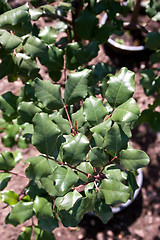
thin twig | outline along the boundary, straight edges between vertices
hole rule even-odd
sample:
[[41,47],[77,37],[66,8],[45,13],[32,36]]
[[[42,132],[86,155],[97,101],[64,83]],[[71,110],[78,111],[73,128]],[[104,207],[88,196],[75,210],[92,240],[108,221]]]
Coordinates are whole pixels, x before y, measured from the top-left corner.
[[6,171],[0,170],[0,173],[9,173],[15,175],[19,177],[27,178],[26,175],[21,174],[10,171]]

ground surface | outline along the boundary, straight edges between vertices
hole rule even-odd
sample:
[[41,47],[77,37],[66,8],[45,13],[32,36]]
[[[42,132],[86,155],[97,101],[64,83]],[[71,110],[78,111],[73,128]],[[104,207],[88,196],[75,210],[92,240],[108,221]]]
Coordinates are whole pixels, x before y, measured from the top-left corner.
[[[70,228],[66,229],[62,226],[55,230],[54,233],[57,240],[64,240],[68,239],[73,240],[116,240],[120,239],[127,240],[160,240],[160,133],[156,133],[151,130],[149,126],[144,124],[134,129],[133,136],[131,140],[134,147],[146,151],[150,157],[151,161],[148,167],[143,170],[144,178],[142,189],[136,200],[125,210],[116,214],[105,226],[97,217],[86,215],[77,228]],[[148,64],[148,60],[145,56],[139,64],[137,60],[129,56],[122,56],[118,59],[116,54],[111,56],[108,49],[103,50],[102,45],[98,56],[94,62],[106,62],[113,63],[117,70],[122,66],[126,66],[130,69],[136,71],[136,91],[134,96],[141,110],[145,109],[153,100],[152,98],[148,99],[145,95],[142,88],[139,83],[139,68],[143,68]],[[11,225],[5,225],[4,220],[9,211],[9,208],[5,208],[6,204],[0,203],[0,240],[16,240],[18,235],[23,228],[23,224],[15,228]],[[11,90],[15,93],[19,91],[21,84],[20,82],[8,83],[6,79],[0,80],[0,93]],[[14,176],[14,181],[8,185],[7,189],[13,190],[19,194],[27,183],[25,179]],[[29,149],[23,150],[23,160],[13,171],[23,173],[25,168],[23,161],[28,158],[37,154],[37,150],[33,147]],[[4,148],[1,143],[0,145],[0,153]],[[29,220],[25,225],[31,224]],[[107,57],[109,53],[110,57]]]

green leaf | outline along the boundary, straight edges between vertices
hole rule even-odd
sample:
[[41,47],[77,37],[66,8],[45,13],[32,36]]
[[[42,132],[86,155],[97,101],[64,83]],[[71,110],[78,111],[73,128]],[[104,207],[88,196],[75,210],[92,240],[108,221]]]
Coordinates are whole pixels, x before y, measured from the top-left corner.
[[45,113],[37,113],[33,119],[34,129],[34,133],[32,137],[32,144],[42,153],[49,155],[53,153],[54,147],[56,143],[57,138],[61,131],[60,130],[57,125],[52,122],[49,118],[49,116]]
[[65,227],[73,226],[73,227],[77,226],[78,222],[75,217],[73,213],[74,208],[74,204],[79,200],[83,197],[82,196],[79,192],[75,190],[75,191],[67,193],[64,197],[60,197],[56,198],[55,203],[55,204],[58,209],[58,214],[60,217],[62,222]]
[[38,9],[29,9],[29,13],[31,17],[31,20],[36,21],[41,17],[43,13],[42,10]]
[[5,147],[7,147],[12,148],[16,143],[15,144],[15,139],[14,138],[7,135],[6,134],[3,138],[2,136],[2,142]]
[[51,26],[45,26],[40,32],[38,36],[41,40],[42,40],[47,44],[52,44],[56,41],[57,35]]
[[19,138],[18,136],[17,142],[17,146],[22,149],[24,149],[30,146],[27,144],[30,142],[26,141],[28,140],[20,136]]
[[35,201],[34,199],[33,209],[36,214],[38,218],[39,219],[43,217],[49,216],[53,216],[53,214],[52,203],[45,198],[43,197],[36,196]]
[[0,155],[0,170],[8,171],[12,170],[15,166],[16,162],[15,161],[12,153],[7,151],[3,151]]
[[46,177],[51,174],[53,170],[52,169],[49,163],[45,157],[41,156],[37,156],[32,158],[27,159],[27,161],[25,162],[29,163],[29,165],[26,169],[25,173],[27,177],[35,180],[39,180],[43,177]]
[[104,224],[106,224],[113,216],[112,210],[111,210],[110,206],[106,204],[103,200],[98,200],[95,205],[95,209],[94,211],[97,216],[101,219]]
[[60,167],[60,166],[56,168],[53,173],[53,176],[55,188],[57,190],[58,196],[62,196],[66,194],[76,183],[79,179],[79,177],[68,167]]
[[56,124],[57,124],[57,125],[61,131],[62,134],[70,134],[71,132],[71,128],[68,120],[64,119],[60,113],[58,112],[56,112],[50,115],[49,116],[50,119]]
[[110,35],[112,35],[116,29],[116,25],[112,23],[106,22],[106,23],[99,27],[94,38],[101,44],[102,44],[106,43]]
[[106,133],[110,128],[112,124],[112,122],[110,118],[105,121],[99,124],[94,127],[93,126],[90,130],[91,132],[99,134],[103,136],[104,137]]
[[136,103],[136,101],[132,98],[129,99],[129,100],[120,105],[115,109],[111,118],[114,121],[119,123],[123,122],[121,123],[129,123],[137,120],[139,116],[140,112],[140,110]]
[[120,150],[127,148],[128,137],[127,136],[123,131],[120,126],[116,123],[114,123],[112,127],[108,131],[105,136],[104,141],[103,147],[107,149],[107,152],[114,156],[118,154]]
[[25,20],[29,18],[29,12],[28,14],[29,7],[27,2],[26,4],[14,9],[10,10],[6,12],[1,15],[0,16],[0,27],[2,28],[6,28],[11,25],[12,26],[14,26],[25,21]]
[[105,168],[103,172],[105,174],[108,179],[114,179],[118,181],[122,181],[120,182],[127,180],[127,173],[121,170],[119,166],[113,164],[111,165],[110,165],[106,167]]
[[[92,166],[89,162],[82,162],[81,164],[77,166],[77,170],[78,169],[88,174],[94,175],[92,174],[94,174],[94,170]],[[87,182],[91,179],[87,178],[87,176],[82,173],[77,171],[77,173],[80,178],[83,182]]]
[[108,204],[113,205],[121,203],[125,203],[128,199],[130,195],[129,192],[129,187],[126,186],[120,182],[116,180],[112,179],[104,179],[101,184],[99,188],[100,192],[101,190],[103,194],[105,199],[105,203]]
[[104,139],[100,134],[95,133],[92,135],[93,137],[97,147],[102,148],[103,147]]
[[81,11],[81,12],[78,17],[79,18],[76,18],[75,22],[76,30],[78,34],[82,39],[89,40],[92,38],[95,32],[96,27],[98,23],[98,19],[96,17],[92,12],[87,9],[83,10],[85,11]]
[[85,123],[86,123],[85,118],[83,114],[83,107],[81,107],[78,111],[72,114],[72,124],[75,125],[75,121],[77,121],[77,130],[80,131],[81,131],[81,130]]
[[152,64],[160,62],[160,50],[158,50],[150,56],[150,61],[151,59]]
[[127,101],[133,94],[135,89],[135,85],[134,78],[135,74],[126,68],[124,67],[125,68],[121,68],[121,69],[117,75],[113,76],[111,76],[108,82],[107,81],[108,86],[105,96],[110,105],[115,108],[116,107]]
[[17,116],[17,103],[18,97],[13,94],[11,93],[13,92],[7,92],[3,94],[0,97],[0,108],[5,114],[6,115],[9,117],[14,118]]
[[38,225],[40,228],[41,229],[49,233],[52,233],[53,230],[58,227],[58,220],[56,218],[49,216],[41,218],[38,220]]
[[45,6],[44,4],[41,8],[44,10],[45,14],[50,15],[55,14],[55,7],[51,5],[47,4]]
[[19,199],[19,195],[12,191],[4,191],[0,193],[0,199],[5,203],[9,205],[13,205],[17,204],[17,203]]
[[31,239],[32,231],[32,226],[28,226],[30,227],[26,227],[24,231],[20,233],[20,234],[17,239],[18,240],[27,240]]
[[48,45],[48,50],[49,51],[45,50],[45,54],[43,56],[39,56],[39,59],[41,64],[46,66],[50,72],[58,71],[62,70],[64,63],[63,55],[63,51],[57,47],[56,47],[53,45]]
[[144,152],[140,150],[134,149],[125,149],[127,150],[122,150],[119,154],[118,160],[119,159],[121,165],[128,171],[132,171],[137,169],[140,168],[144,167],[148,165],[150,160],[149,159],[148,155]]
[[158,32],[150,32],[150,34],[149,32],[147,36],[146,43],[147,47],[152,50],[156,50],[160,48],[160,33]]
[[11,178],[11,175],[8,173],[0,173],[0,191],[2,191],[7,185]]
[[67,80],[65,86],[64,99],[66,104],[70,105],[81,100],[82,99],[86,97],[88,88],[88,80],[90,76],[91,72],[91,70],[85,69],[83,71],[72,73],[68,75]]
[[31,37],[26,38],[23,43],[23,48],[27,55],[31,56],[32,57],[41,57],[45,55],[47,51],[48,48],[46,44],[38,38],[34,36],[29,36]]
[[135,190],[139,188],[139,186],[137,185],[135,173],[131,172],[128,172],[127,185],[129,186],[130,190],[130,194],[131,196],[130,197],[133,202]]
[[146,11],[147,15],[151,18],[152,18],[153,21],[160,21],[160,16],[159,12],[160,8],[160,2],[156,0],[151,0],[153,1],[149,1],[147,2]]
[[84,63],[85,57],[84,47],[83,47],[82,43],[74,42],[75,43],[71,43],[67,44],[65,51],[66,55],[66,68],[72,70],[76,69],[77,68]]
[[24,222],[32,217],[34,213],[33,212],[33,202],[18,202],[17,204],[12,206],[12,209],[10,213],[7,217],[5,221],[6,224],[12,224],[13,226],[17,226],[19,224],[25,223]]
[[144,69],[140,71],[142,78],[141,77],[140,82],[144,89],[146,95],[148,96],[153,94],[156,89],[154,89],[155,79],[154,70],[150,69]]
[[102,167],[106,165],[109,161],[109,155],[102,149],[95,147],[93,148],[89,151],[89,153],[88,158],[90,162],[93,167]]
[[61,86],[53,84],[49,81],[46,81],[44,82],[38,78],[36,78],[34,84],[35,94],[38,99],[38,100],[42,102],[44,106],[52,110],[57,110],[63,107],[63,101],[61,96],[60,87]]
[[91,126],[97,125],[97,124],[101,123],[104,119],[104,118],[108,113],[106,109],[103,105],[103,103],[101,99],[98,99],[92,96],[88,97],[90,98],[87,98],[83,104],[84,115],[86,120],[87,121],[88,121]]
[[93,41],[91,42],[86,46],[85,53],[86,57],[85,58],[85,62],[89,62],[90,61],[94,58],[97,57],[99,49],[99,46],[97,41]]
[[32,123],[32,120],[36,113],[42,112],[41,111],[41,109],[35,106],[33,102],[21,102],[18,106],[18,110],[21,120],[22,123],[27,123],[25,122]]
[[1,79],[7,75],[12,74],[13,74],[15,66],[14,60],[12,55],[6,55],[2,60],[2,62],[0,64],[0,79]]
[[17,73],[21,78],[24,81],[22,82],[27,82],[25,81],[32,79],[30,78],[35,78],[37,76],[40,69],[39,68],[37,65],[36,61],[32,58],[23,53],[17,53],[15,57],[15,63],[17,67],[18,68]]
[[4,30],[0,30],[0,42],[4,48],[5,49],[8,51],[11,51],[15,48],[21,43],[21,39],[18,37]]
[[89,148],[89,140],[83,134],[79,133],[77,135],[72,138],[69,142],[63,145],[63,161],[69,163],[67,164],[73,165],[77,164],[85,160],[87,152],[88,152]]

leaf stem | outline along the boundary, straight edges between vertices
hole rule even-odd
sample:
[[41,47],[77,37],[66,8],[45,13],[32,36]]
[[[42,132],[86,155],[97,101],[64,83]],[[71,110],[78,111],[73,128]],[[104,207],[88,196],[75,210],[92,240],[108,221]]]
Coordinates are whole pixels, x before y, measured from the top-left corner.
[[67,105],[64,105],[64,108],[67,115],[67,117],[69,121],[72,132],[74,128],[73,127],[69,114],[67,109]]
[[103,167],[99,173],[100,175],[102,173],[106,166],[110,165],[116,158],[117,160],[117,156],[116,155],[104,166]]
[[27,178],[26,175],[21,174],[10,171],[6,171],[0,170],[0,173],[9,173],[23,178]]

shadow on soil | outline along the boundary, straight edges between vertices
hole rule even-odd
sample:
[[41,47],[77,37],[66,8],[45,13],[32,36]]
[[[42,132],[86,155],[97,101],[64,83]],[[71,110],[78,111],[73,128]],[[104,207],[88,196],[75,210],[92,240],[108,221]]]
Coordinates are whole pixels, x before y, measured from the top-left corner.
[[122,211],[114,215],[114,216],[107,224],[103,224],[100,219],[95,216],[93,216],[85,215],[83,219],[80,223],[79,226],[85,229],[85,235],[83,239],[83,240],[88,239],[92,239],[96,240],[97,239],[96,237],[97,233],[102,232],[103,232],[103,239],[107,239],[108,236],[107,231],[111,230],[113,232],[115,237],[123,231],[124,235],[130,235],[131,233],[129,232],[128,228],[141,214],[143,202],[142,196],[141,191],[140,193],[137,198],[136,198],[132,204]]

